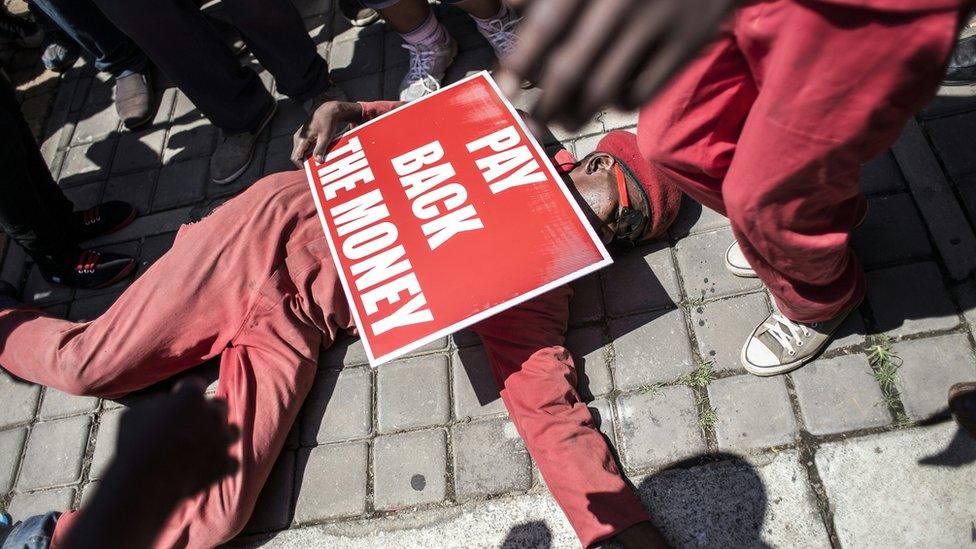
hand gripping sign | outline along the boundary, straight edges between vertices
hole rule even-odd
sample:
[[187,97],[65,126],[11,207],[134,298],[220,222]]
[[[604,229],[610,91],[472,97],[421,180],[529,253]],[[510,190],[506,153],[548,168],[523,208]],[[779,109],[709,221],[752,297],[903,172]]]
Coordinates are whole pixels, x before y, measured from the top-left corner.
[[375,366],[609,264],[611,260],[551,162],[486,72],[480,73],[355,128],[333,143],[323,164],[307,159],[306,171],[329,246],[371,364]]

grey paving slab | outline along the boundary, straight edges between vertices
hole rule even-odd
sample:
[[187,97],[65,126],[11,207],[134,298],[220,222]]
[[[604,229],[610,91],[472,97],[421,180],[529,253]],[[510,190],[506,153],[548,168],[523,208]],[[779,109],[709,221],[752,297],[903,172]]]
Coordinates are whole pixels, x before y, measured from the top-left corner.
[[335,81],[340,82],[364,75],[376,73],[382,69],[384,48],[383,43],[383,34],[375,33],[367,36],[363,36],[356,40],[343,40],[333,43],[329,53],[328,63],[330,70],[330,75]]
[[0,493],[5,493],[10,490],[13,486],[17,469],[20,462],[26,436],[27,432],[26,428],[16,428],[5,431],[0,431]]
[[290,139],[299,126],[308,120],[309,115],[305,110],[301,102],[291,99],[284,99],[277,102],[277,110],[269,128],[269,135],[272,137],[287,137]]
[[[162,158],[164,165],[200,157],[207,157],[215,150],[218,131],[207,119],[193,117],[192,119],[173,125],[166,140]],[[178,119],[174,115],[174,120]]]
[[972,157],[972,144],[970,131],[976,122],[976,112],[971,111],[952,116],[927,120],[924,125],[928,135],[939,157],[942,161],[950,175],[955,176],[970,174],[976,171],[976,161]]
[[88,477],[93,480],[102,478],[114,455],[117,447],[120,422],[125,409],[119,408],[103,411],[99,417],[99,425],[95,441],[95,445]]
[[336,368],[344,365],[349,366],[366,364],[368,360],[363,344],[359,338],[345,337],[333,343],[320,357],[319,364],[320,367]]
[[19,493],[13,497],[7,510],[17,520],[54,511],[65,511],[71,509],[75,493],[75,488],[61,488],[30,493]]
[[98,141],[119,130],[121,122],[113,103],[101,103],[103,104],[90,105],[83,108],[76,123],[71,143],[76,145]]
[[906,193],[870,198],[868,213],[863,224],[852,232],[852,244],[860,261],[868,268],[881,264],[890,263],[920,258],[932,254],[926,229],[910,195]]
[[712,232],[708,232],[690,236],[679,241],[674,248],[686,295],[691,299],[710,299],[761,288],[760,280],[736,277],[724,268],[724,253],[734,239],[730,229],[722,229]]
[[953,289],[953,293],[960,308],[971,330],[976,334],[976,279],[971,279]]
[[372,432],[372,372],[364,367],[337,371],[323,371],[317,376],[312,389],[305,402],[301,417],[301,441],[303,445],[310,446],[323,443],[363,437]]
[[592,399],[594,395],[603,395],[612,391],[613,387],[607,356],[608,350],[604,344],[603,331],[601,327],[593,326],[573,329],[568,332],[565,345],[572,355],[578,378],[578,388],[584,399]]
[[745,452],[766,447],[792,443],[797,435],[797,427],[784,382],[782,377],[761,378],[746,374],[712,381],[708,388],[709,400],[716,413],[715,433],[719,446],[722,451]]
[[243,531],[245,533],[276,531],[286,528],[290,524],[292,515],[293,491],[295,480],[296,451],[284,451],[278,458],[256,502],[253,513]]
[[606,301],[607,311],[611,316],[620,316],[636,312],[670,307],[680,300],[677,275],[672,261],[670,249],[662,243],[639,248],[624,256],[615,260],[614,264],[601,273]]
[[89,434],[91,421],[87,416],[50,421],[37,424],[32,428],[18,481],[18,489],[29,490],[72,483],[78,480],[81,473],[82,461]]
[[297,169],[291,161],[290,156],[293,145],[293,139],[291,135],[284,135],[270,139],[267,149],[264,165],[265,174],[275,173],[279,172],[292,171]]
[[976,443],[958,431],[951,422],[931,427],[906,430],[824,444],[818,449],[815,461],[833,512],[833,520],[840,544],[845,547],[963,547],[972,543],[972,509],[976,508],[976,469],[972,457],[976,452]]
[[713,361],[713,367],[716,371],[741,370],[740,353],[746,339],[753,329],[769,315],[769,308],[763,293],[756,293],[690,306],[690,312],[692,327],[697,339],[700,353],[704,359]]
[[684,315],[679,308],[617,319],[610,323],[610,335],[614,351],[612,367],[616,387],[622,391],[656,383],[672,381],[691,370],[695,364],[688,336]]
[[835,333],[833,338],[825,349],[825,353],[840,349],[846,348],[864,343],[866,329],[863,318],[859,311],[853,311]]
[[58,417],[83,414],[93,412],[98,406],[100,400],[96,397],[87,397],[70,395],[52,388],[46,388],[44,391],[44,397],[40,408],[39,415],[40,419],[49,419]]
[[646,478],[639,482],[638,492],[654,520],[674,547],[830,547],[830,541],[817,509],[817,503],[807,483],[807,475],[796,453],[791,451],[747,459],[731,456],[724,461],[688,468],[676,468]]
[[893,345],[892,349],[902,361],[898,373],[898,389],[906,411],[910,417],[918,419],[928,417],[947,408],[947,394],[949,387],[958,382],[976,380],[976,357],[967,337],[961,333],[930,338],[898,342]]
[[346,93],[347,97],[362,101],[374,101],[383,99],[383,73],[373,73],[337,82],[337,85]]
[[0,428],[2,428],[27,422],[34,418],[40,393],[39,386],[20,381],[16,381],[4,371],[0,371],[0,400],[3,404],[3,412],[0,416]]
[[859,181],[862,192],[867,195],[883,193],[898,192],[907,189],[907,183],[890,150],[886,150],[863,167],[860,173]]
[[959,324],[959,318],[949,296],[940,272],[934,263],[917,263],[868,273],[868,298],[878,328],[896,336],[900,336],[929,331],[951,329]]
[[171,248],[175,239],[176,233],[165,234],[149,237],[145,239],[140,249],[140,261],[136,277],[140,276],[157,260]]
[[611,445],[616,445],[616,433],[615,428],[616,422],[612,404],[606,398],[600,398],[587,403],[587,407],[597,427],[608,441]]
[[703,205],[686,195],[682,195],[682,199],[679,212],[669,232],[673,238],[679,238],[694,234],[721,229],[729,226],[728,218],[721,214]]
[[886,406],[879,386],[874,378],[865,355],[842,355],[832,359],[817,360],[792,373],[795,390],[806,428],[813,435],[825,435],[866,428],[883,426],[891,422],[891,417]]
[[368,454],[366,441],[326,445],[298,451],[298,468],[299,476],[296,489],[295,520],[300,523],[361,515],[366,511]]
[[159,166],[162,152],[166,138],[166,129],[151,128],[135,132],[125,132],[120,136],[112,165],[112,173],[119,173],[142,170]]
[[393,510],[419,504],[439,502],[445,498],[447,485],[446,472],[447,455],[445,432],[441,429],[377,436],[374,442],[373,476],[374,480],[374,506],[381,510]]
[[176,232],[182,224],[187,223],[190,219],[191,207],[184,207],[142,216],[136,219],[133,223],[117,232],[93,240],[88,244],[95,247],[161,234]]
[[486,356],[481,346],[461,348],[452,355],[452,383],[454,414],[457,419],[483,416],[506,412],[504,404],[501,399]]
[[446,423],[450,419],[449,382],[448,378],[449,362],[448,355],[437,354],[395,361],[378,369],[376,377],[377,389],[377,427],[379,432],[383,433]]
[[115,148],[117,137],[112,137],[97,142],[72,146],[68,151],[61,171],[59,181],[64,185],[65,183],[73,185],[79,182],[105,178],[108,174]]
[[479,335],[470,330],[461,330],[451,335],[451,339],[454,347],[461,348],[474,346],[483,344]]
[[698,415],[693,390],[684,386],[670,386],[654,391],[621,395],[616,401],[619,435],[618,444],[623,462],[630,469],[642,469],[647,467],[664,465],[704,453],[707,449],[698,420]]
[[153,209],[156,211],[194,203],[203,199],[205,195],[205,186],[209,173],[209,158],[198,158],[181,162],[168,163],[160,171],[153,201]]
[[447,337],[443,337],[430,342],[415,349],[409,352],[406,356],[414,356],[423,354],[427,354],[433,351],[445,351],[449,346],[449,342]]
[[141,213],[148,213],[152,202],[153,193],[156,183],[157,174],[155,170],[146,171],[110,177],[106,183],[103,195],[103,201],[118,200],[129,202]]
[[501,417],[456,425],[452,429],[452,442],[456,499],[461,501],[519,490],[526,490],[531,487],[532,479],[530,459],[526,449],[513,423]]
[[573,295],[570,302],[570,324],[578,325],[600,321],[604,315],[604,306],[599,273],[593,273],[572,282]]
[[10,283],[19,288],[22,284],[27,263],[27,253],[19,246],[8,244],[6,254],[3,260],[2,270],[0,268],[0,279]]
[[100,181],[99,182],[87,183],[70,187],[64,190],[65,195],[73,204],[75,209],[87,209],[101,202],[105,183]]

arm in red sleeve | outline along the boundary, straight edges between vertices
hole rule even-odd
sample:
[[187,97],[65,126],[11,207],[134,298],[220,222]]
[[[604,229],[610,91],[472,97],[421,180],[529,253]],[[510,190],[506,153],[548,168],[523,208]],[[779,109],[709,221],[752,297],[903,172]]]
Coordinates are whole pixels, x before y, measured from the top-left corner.
[[363,111],[363,115],[362,122],[366,122],[393,110],[406,103],[402,101],[374,101],[370,102],[358,102]]
[[585,547],[614,535],[634,524],[648,519],[648,515],[629,486],[625,483],[605,440],[597,428],[587,407],[576,390],[577,374],[571,355],[563,346],[568,319],[570,288],[562,287],[494,316],[472,327],[482,340],[503,400],[516,427],[555,499],[562,509]]

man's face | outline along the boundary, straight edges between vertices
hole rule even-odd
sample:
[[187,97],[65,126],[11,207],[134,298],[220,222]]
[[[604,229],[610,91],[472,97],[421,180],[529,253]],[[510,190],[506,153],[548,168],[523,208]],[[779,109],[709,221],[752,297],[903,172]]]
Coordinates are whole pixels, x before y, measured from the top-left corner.
[[[618,186],[614,166],[617,161],[610,155],[603,153],[592,153],[582,159],[574,169],[567,174],[567,180],[571,183],[570,189],[582,207],[588,219],[597,231],[602,241],[607,244],[613,239],[619,208]],[[628,177],[626,181],[630,206],[640,210],[645,216],[649,216],[650,212],[645,211],[641,200],[637,199],[640,195],[635,182]]]

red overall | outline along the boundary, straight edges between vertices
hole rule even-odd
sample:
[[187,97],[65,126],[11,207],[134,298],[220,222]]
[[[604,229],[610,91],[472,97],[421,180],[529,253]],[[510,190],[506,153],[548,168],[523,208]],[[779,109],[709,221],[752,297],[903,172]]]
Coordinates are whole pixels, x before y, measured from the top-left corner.
[[[227,400],[231,422],[239,426],[243,437],[231,449],[242,465],[236,473],[178,507],[158,541],[158,547],[211,547],[230,540],[243,528],[315,377],[317,355],[343,333],[355,328],[302,171],[269,175],[198,223],[182,227],[170,251],[133,283],[107,312],[92,322],[78,323],[52,318],[37,310],[16,309],[0,312],[0,366],[18,377],[77,395],[116,397],[145,387],[220,355],[218,396]],[[563,346],[571,290],[564,287],[489,319],[473,328],[481,337],[509,413],[554,496],[566,513],[584,545],[606,538],[648,517],[635,495],[623,481],[605,441],[576,390],[577,375],[570,355]],[[77,514],[68,512],[58,522],[55,545],[70,527]]]
[[747,259],[774,296],[781,311],[795,322],[825,321],[858,303],[865,294],[865,276],[849,245],[849,232],[865,212],[866,203],[857,186],[860,166],[894,143],[906,121],[935,94],[956,35],[961,0],[758,0],[745,3],[722,28],[716,41],[640,113],[638,132],[642,153],[693,198],[729,217],[734,234]]

